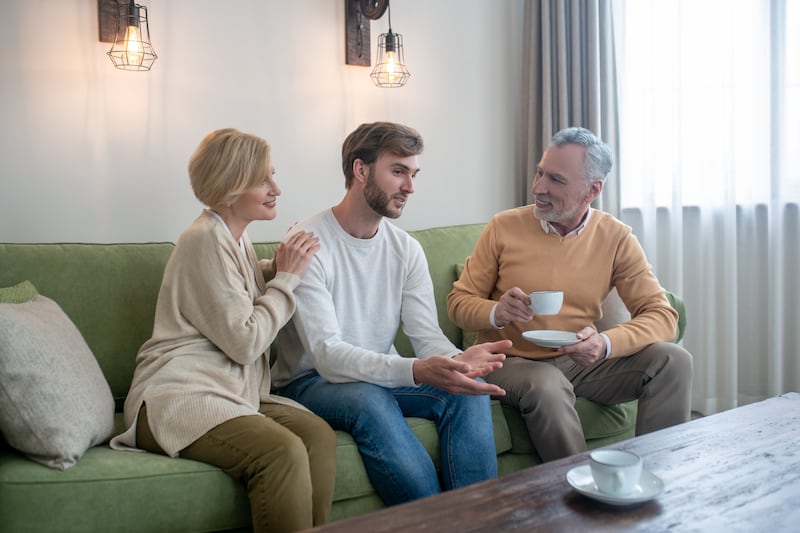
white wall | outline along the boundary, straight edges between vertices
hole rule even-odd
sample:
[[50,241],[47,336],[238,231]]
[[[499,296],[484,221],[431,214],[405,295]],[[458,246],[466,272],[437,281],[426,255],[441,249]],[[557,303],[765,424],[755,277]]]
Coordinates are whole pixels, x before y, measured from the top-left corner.
[[[247,229],[254,240],[278,240],[292,222],[336,203],[345,191],[339,154],[344,137],[360,123],[378,120],[400,121],[419,129],[426,143],[415,193],[398,224],[407,229],[486,221],[495,212],[522,202],[521,180],[523,149],[519,140],[523,0],[395,0],[392,4],[393,31],[403,34],[411,78],[404,89],[378,89],[370,82],[369,68],[344,65],[344,0],[138,0],[148,6],[152,42],[159,57],[150,73],[115,70],[105,53],[111,45],[98,41],[96,0],[4,0],[0,28],[0,242],[112,242],[173,241],[202,209],[189,188],[186,166],[190,155],[206,132],[222,127],[234,127],[263,136],[271,143],[282,195],[276,221],[254,223]],[[387,16],[372,23],[372,58],[378,34],[387,31]]]

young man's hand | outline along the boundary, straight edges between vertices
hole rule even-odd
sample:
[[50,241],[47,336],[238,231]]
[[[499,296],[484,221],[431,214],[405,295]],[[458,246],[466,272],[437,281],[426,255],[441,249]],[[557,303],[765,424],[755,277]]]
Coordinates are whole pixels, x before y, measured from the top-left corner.
[[474,379],[488,375],[491,371],[501,367],[506,356],[502,351],[510,349],[512,342],[505,340],[475,345],[453,358],[437,356],[415,360],[413,366],[414,379],[416,383],[425,383],[454,394],[461,394],[503,396],[507,393],[500,387]]

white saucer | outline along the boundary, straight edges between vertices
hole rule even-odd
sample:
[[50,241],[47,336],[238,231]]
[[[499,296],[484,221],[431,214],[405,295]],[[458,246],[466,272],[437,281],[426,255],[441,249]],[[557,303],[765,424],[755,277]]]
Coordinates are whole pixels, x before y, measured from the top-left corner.
[[556,348],[580,342],[575,333],[565,331],[553,330],[530,330],[522,333],[522,336],[528,341],[543,347]]
[[623,506],[645,502],[658,496],[663,492],[664,484],[662,480],[647,470],[643,469],[640,480],[633,492],[626,496],[614,496],[603,493],[598,490],[591,473],[590,465],[582,465],[571,469],[566,476],[568,483],[579,492],[586,496],[611,505]]

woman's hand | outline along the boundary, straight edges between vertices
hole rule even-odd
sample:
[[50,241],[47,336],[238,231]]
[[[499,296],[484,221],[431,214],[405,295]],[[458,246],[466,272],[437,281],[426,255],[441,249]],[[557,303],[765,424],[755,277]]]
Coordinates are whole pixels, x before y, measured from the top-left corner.
[[299,231],[293,234],[279,244],[275,254],[273,262],[276,272],[286,272],[298,275],[300,278],[304,275],[313,257],[320,248],[319,239],[310,232]]

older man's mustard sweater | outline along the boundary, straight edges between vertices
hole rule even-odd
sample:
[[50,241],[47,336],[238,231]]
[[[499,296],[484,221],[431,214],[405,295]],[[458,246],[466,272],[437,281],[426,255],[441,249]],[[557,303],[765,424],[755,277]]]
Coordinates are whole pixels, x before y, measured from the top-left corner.
[[[631,320],[605,331],[611,342],[611,357],[629,356],[656,342],[673,340],[676,331],[677,313],[670,305],[659,282],[653,273],[642,249],[631,229],[609,214],[594,210],[580,234],[563,237],[555,233],[546,233],[530,205],[497,213],[485,227],[471,256],[467,259],[463,273],[448,297],[448,311],[452,320],[464,329],[478,331],[478,343],[510,338],[514,345],[509,354],[534,359],[548,358],[558,354],[557,349],[539,347],[523,338],[521,333],[527,330],[558,330],[577,332],[587,326],[592,326],[601,316],[601,304],[614,286],[633,317]],[[560,313],[552,316],[535,316],[530,322],[509,324],[502,329],[494,329],[490,322],[490,312],[503,293],[516,285],[525,292],[544,290],[564,290],[564,303]]]

